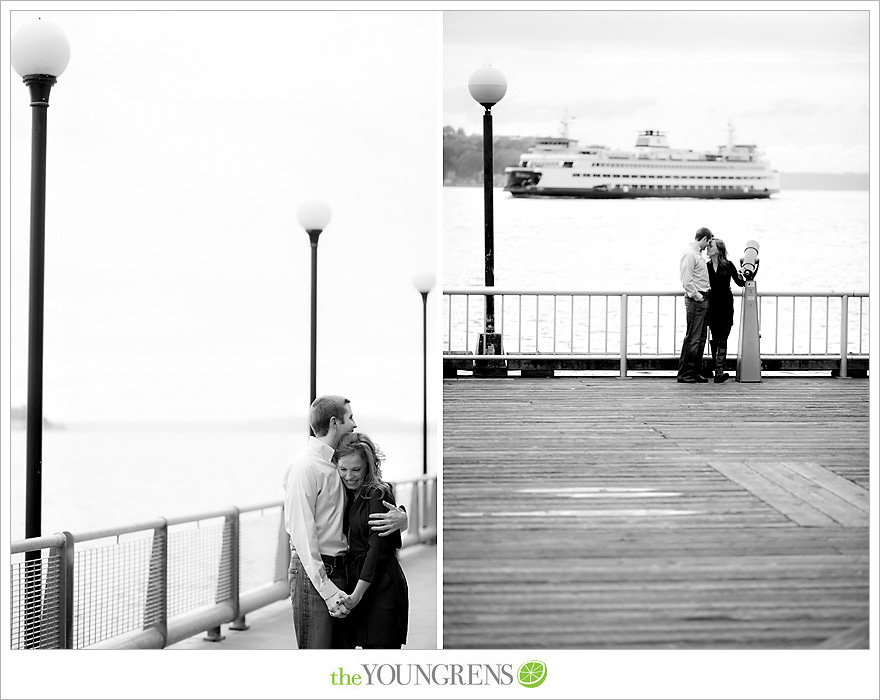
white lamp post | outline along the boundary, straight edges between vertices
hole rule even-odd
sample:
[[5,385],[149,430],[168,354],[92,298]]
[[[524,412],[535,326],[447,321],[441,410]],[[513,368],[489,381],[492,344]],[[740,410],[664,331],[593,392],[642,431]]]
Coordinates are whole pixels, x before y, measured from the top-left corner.
[[435,276],[429,272],[423,272],[414,276],[413,281],[414,285],[421,295],[423,304],[423,423],[423,475],[427,475],[427,354],[427,301],[428,295],[435,283]]
[[[474,72],[470,78],[468,88],[473,99],[485,108],[483,119],[483,157],[484,216],[485,287],[494,287],[494,231],[493,208],[493,141],[491,108],[503,98],[507,89],[507,83],[504,76],[497,68],[487,65]],[[495,333],[494,296],[487,294],[485,304],[485,323],[484,334],[480,337],[478,354],[487,354],[502,355],[501,335]],[[490,366],[487,362],[475,364],[475,371]]]
[[311,327],[310,404],[316,399],[316,342],[317,320],[317,253],[319,236],[329,223],[331,216],[330,207],[325,203],[318,200],[312,200],[302,203],[298,210],[298,221],[308,234],[310,239],[312,253],[311,258]]

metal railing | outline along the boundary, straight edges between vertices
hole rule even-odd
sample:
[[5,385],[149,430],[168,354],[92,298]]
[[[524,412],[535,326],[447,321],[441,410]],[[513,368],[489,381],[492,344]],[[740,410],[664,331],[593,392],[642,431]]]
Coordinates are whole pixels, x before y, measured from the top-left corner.
[[[670,360],[678,357],[687,324],[681,292],[560,291],[474,287],[444,290],[444,364],[462,366],[472,360],[500,360],[497,355],[481,355],[474,352],[484,325],[484,300],[488,295],[495,298],[495,332],[502,334],[503,359],[516,368],[517,362],[542,360],[559,368],[576,366],[576,361],[608,360],[619,364],[621,375],[625,377],[630,360]],[[854,359],[867,361],[869,352],[869,295],[864,292],[829,293],[825,292],[761,292],[759,288],[759,317],[762,359],[804,360],[804,369],[822,359],[837,362],[844,377],[848,362]],[[728,341],[728,358],[737,356],[741,291],[734,291],[734,325]]]
[[[247,629],[244,615],[288,596],[289,543],[283,520],[283,501],[276,501],[240,509],[235,507],[179,518],[162,518],[83,534],[60,533],[11,543],[11,648],[16,649],[53,648],[80,649],[163,648],[206,630],[209,639],[221,640],[220,624],[230,623],[232,629]],[[398,502],[408,508],[409,526],[402,538],[403,546],[437,541],[436,476],[394,483]]]

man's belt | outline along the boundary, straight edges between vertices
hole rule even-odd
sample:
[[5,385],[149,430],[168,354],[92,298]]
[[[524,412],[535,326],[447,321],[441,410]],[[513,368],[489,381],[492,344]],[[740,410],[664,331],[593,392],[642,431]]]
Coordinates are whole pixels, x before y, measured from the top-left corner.
[[[340,567],[345,567],[347,555],[344,553],[337,556],[321,555],[321,558],[328,576],[332,574],[333,570]],[[297,551],[291,547],[291,555],[299,558]]]
[[328,577],[331,576],[336,569],[345,570],[346,556],[345,554],[335,556],[323,555],[322,553],[321,557],[324,564],[325,570]]
[[321,558],[325,565],[329,565],[335,567],[340,566],[344,566],[346,561],[346,555],[344,554],[333,556],[323,555],[322,553]]

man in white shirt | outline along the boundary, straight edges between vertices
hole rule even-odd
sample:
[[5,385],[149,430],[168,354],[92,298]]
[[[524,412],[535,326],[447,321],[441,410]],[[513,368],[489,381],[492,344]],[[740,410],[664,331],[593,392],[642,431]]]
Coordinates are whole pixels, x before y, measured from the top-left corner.
[[695,240],[689,244],[680,261],[680,276],[685,295],[686,320],[687,326],[678,366],[677,381],[681,383],[705,383],[709,380],[701,375],[703,352],[707,337],[707,326],[708,296],[710,285],[707,266],[702,254],[714,235],[708,228],[699,228],[695,235]]
[[[348,547],[344,526],[346,502],[345,490],[332,459],[336,446],[343,435],[350,433],[357,427],[349,401],[341,396],[320,396],[311,404],[309,419],[314,435],[291,463],[285,479],[285,527],[290,537],[291,553],[289,579],[295,631],[299,648],[341,648],[337,619],[348,614],[346,587],[346,566],[345,557]],[[396,529],[406,530],[407,518],[405,512],[391,509],[377,528],[388,534]]]

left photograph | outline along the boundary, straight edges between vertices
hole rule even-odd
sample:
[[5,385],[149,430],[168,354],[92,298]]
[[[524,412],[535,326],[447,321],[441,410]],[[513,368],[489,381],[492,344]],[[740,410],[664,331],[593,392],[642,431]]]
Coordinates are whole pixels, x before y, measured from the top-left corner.
[[10,203],[3,224],[3,293],[9,294],[5,381],[3,507],[10,534],[10,649],[436,649],[440,367],[431,352],[440,311],[437,228],[440,186],[437,139],[439,15],[425,12],[332,12],[285,10],[145,10],[143,5],[43,12],[4,2],[3,97],[10,133],[3,168]]

